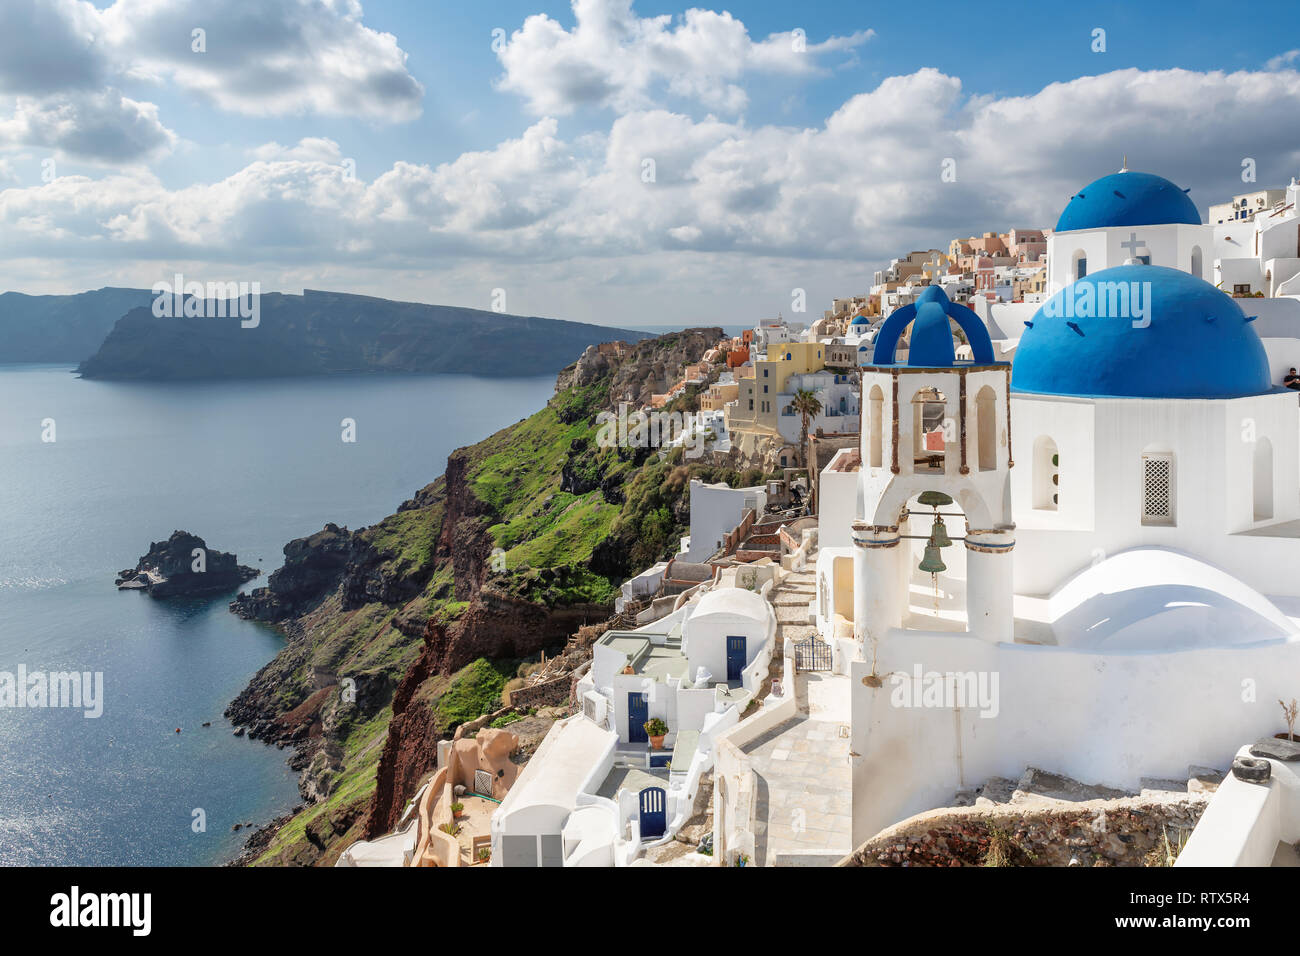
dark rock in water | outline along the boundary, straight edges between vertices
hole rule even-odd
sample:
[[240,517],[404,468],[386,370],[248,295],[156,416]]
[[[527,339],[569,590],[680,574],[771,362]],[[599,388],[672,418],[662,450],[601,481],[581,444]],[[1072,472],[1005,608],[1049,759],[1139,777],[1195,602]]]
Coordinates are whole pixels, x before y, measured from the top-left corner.
[[1246,782],[1263,783],[1268,783],[1271,777],[1271,764],[1266,760],[1239,756],[1234,759],[1232,766],[1232,773],[1236,778]]
[[210,550],[202,538],[187,532],[176,530],[167,541],[152,543],[149,552],[139,560],[135,568],[122,570],[115,582],[120,590],[144,590],[156,598],[175,596],[199,596],[228,592],[237,588],[243,583],[259,576],[260,572],[248,566],[239,565],[234,554]]
[[1254,757],[1270,758],[1285,761],[1295,761],[1300,760],[1300,741],[1292,741],[1276,738],[1262,738],[1251,746],[1250,752]]

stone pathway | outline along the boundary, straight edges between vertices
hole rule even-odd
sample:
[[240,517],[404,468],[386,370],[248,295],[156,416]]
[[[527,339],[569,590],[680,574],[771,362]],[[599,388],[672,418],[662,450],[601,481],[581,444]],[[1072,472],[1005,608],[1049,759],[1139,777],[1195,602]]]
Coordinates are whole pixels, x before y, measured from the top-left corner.
[[[759,781],[755,811],[756,863],[761,866],[784,865],[830,865],[851,851],[851,774],[849,762],[849,679],[825,673],[797,674],[795,688],[798,717],[784,723],[744,748]],[[769,595],[777,614],[777,646],[781,648],[786,637],[798,642],[816,636],[816,627],[808,623],[808,605],[816,596],[814,571],[791,572]],[[780,676],[783,658],[773,655],[773,676]]]

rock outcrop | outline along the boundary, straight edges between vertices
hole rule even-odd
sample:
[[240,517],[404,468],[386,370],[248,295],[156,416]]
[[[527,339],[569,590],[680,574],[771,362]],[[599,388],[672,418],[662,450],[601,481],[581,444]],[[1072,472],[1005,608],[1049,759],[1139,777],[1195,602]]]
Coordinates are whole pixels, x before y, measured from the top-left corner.
[[152,543],[149,552],[140,558],[136,566],[120,572],[115,584],[121,590],[142,590],[157,598],[177,596],[204,596],[228,592],[261,575],[255,568],[239,565],[234,554],[209,549],[201,537],[177,529],[167,540]]

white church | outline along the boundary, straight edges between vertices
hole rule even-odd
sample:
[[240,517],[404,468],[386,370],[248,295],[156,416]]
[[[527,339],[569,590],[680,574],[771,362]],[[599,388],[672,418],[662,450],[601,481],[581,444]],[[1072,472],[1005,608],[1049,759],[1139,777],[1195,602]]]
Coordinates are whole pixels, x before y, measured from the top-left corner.
[[[883,322],[863,367],[861,446],[841,451],[821,474],[816,620],[838,672],[852,676],[853,843],[994,776],[1017,778],[1027,765],[1047,768],[1092,783],[1135,789],[1143,777],[1180,777],[1191,764],[1226,768],[1241,744],[1285,729],[1277,701],[1300,696],[1300,394],[1280,386],[1287,365],[1300,365],[1300,301],[1285,295],[1300,271],[1294,181],[1289,219],[1206,226],[1183,189],[1158,176],[1124,170],[1086,186],[1070,199],[1049,242],[1049,300],[1035,310],[1002,308],[985,321],[934,286]],[[1247,273],[1227,243],[1273,243],[1271,258],[1252,250],[1262,299],[1229,296],[1212,283]],[[1014,334],[1014,350],[993,346]],[[968,345],[956,348],[954,326]]]

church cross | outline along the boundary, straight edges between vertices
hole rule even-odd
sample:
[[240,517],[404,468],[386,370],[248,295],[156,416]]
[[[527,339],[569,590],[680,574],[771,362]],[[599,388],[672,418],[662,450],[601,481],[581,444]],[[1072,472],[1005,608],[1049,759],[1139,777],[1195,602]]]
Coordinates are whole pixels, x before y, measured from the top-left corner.
[[1129,240],[1120,243],[1121,247],[1129,250],[1130,254],[1129,258],[1137,258],[1137,252],[1138,248],[1145,247],[1145,242],[1137,238],[1135,232],[1131,232]]
[[940,255],[936,252],[932,258],[931,263],[933,266],[933,273],[932,280],[933,284],[940,284],[939,274],[940,262]]

